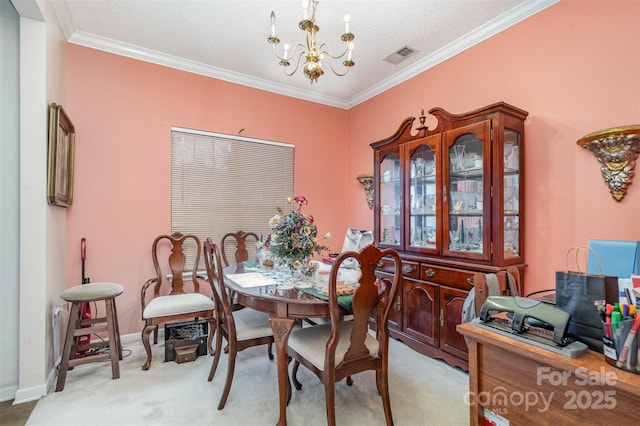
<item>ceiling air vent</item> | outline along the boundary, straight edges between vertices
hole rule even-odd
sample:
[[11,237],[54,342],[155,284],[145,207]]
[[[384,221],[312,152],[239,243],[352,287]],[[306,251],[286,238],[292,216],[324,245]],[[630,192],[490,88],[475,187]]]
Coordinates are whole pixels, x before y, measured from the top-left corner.
[[400,63],[417,52],[417,50],[407,46],[404,46],[384,59],[383,60],[396,65]]

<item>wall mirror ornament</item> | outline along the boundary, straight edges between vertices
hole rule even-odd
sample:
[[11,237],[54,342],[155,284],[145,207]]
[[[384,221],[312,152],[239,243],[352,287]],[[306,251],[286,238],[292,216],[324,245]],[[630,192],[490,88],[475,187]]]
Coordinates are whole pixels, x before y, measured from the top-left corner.
[[369,208],[369,209],[373,209],[374,204],[373,193],[373,174],[362,174],[357,176],[357,180],[363,185],[365,191],[365,195]]
[[617,201],[621,201],[625,195],[634,173],[635,163],[640,151],[640,125],[630,125],[601,130],[587,135],[577,141],[578,145],[591,151],[601,165],[600,169],[605,182],[608,186],[613,197]]
[[75,128],[61,105],[52,103],[49,108],[48,156],[47,167],[47,200],[50,205],[55,205],[63,207],[68,207],[72,205],[73,191],[74,157],[75,139]]

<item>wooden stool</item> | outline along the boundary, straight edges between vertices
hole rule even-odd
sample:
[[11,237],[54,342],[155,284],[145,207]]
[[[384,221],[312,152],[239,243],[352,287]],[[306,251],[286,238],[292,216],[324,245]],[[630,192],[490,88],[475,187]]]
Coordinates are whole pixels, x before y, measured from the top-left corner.
[[[122,358],[122,352],[116,310],[115,298],[123,292],[123,288],[120,284],[104,282],[96,282],[75,286],[64,291],[61,295],[61,299],[72,303],[61,363],[59,369],[56,391],[63,391],[68,370],[77,365],[110,359],[113,379],[118,379],[120,375],[119,370],[119,362]],[[106,317],[88,319],[82,319],[82,304],[101,300],[105,301]],[[78,345],[79,336],[105,331],[108,333],[108,341],[100,341],[82,345]],[[91,355],[87,354],[80,357],[76,357],[78,351],[109,347],[109,353]]]

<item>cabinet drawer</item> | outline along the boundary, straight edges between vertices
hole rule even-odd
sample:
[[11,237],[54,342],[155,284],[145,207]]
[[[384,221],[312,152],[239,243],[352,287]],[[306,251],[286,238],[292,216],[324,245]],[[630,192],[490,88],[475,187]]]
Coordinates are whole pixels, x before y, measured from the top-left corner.
[[[419,273],[420,271],[418,262],[407,261],[403,260],[402,263],[402,272],[403,276],[414,278],[419,278]],[[394,273],[394,263],[391,259],[387,258],[382,258],[378,265],[378,269],[385,272]]]
[[462,289],[469,290],[473,287],[472,280],[474,273],[473,271],[434,266],[423,264],[421,264],[420,279],[427,281],[431,281],[455,286]]

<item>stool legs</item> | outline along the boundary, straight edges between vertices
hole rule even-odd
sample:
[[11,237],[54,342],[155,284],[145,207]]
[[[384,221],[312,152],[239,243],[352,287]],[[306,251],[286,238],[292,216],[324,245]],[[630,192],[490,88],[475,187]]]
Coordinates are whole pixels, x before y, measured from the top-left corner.
[[122,352],[122,345],[120,337],[118,319],[116,306],[116,302],[115,298],[113,299],[112,300],[112,315],[114,319],[115,333],[116,339],[117,341],[118,359],[121,360],[123,359]]
[[120,377],[119,366],[120,352],[120,345],[119,338],[116,337],[116,327],[114,321],[114,298],[105,299],[105,303],[107,312],[107,324],[109,343],[109,348],[111,363],[113,379],[116,379]]
[[69,322],[66,334],[62,360],[59,368],[56,392],[63,390],[66,379],[71,354],[73,348],[74,358],[75,356],[76,339],[74,336],[74,332],[78,325],[77,323],[79,319],[80,311],[80,303],[73,302],[72,305],[69,318]]
[[[81,364],[109,359],[111,361],[112,375],[113,379],[117,379],[120,377],[119,362],[122,358],[122,348],[120,339],[115,300],[115,298],[104,298],[106,314],[105,318],[97,318],[89,320],[83,320],[81,317],[81,306],[86,301],[78,301],[72,303],[61,363],[59,367],[58,378],[55,392],[63,390],[69,368]],[[79,335],[92,334],[99,331],[107,331],[109,354],[101,354],[85,355],[76,359]],[[81,346],[81,349],[87,347],[95,348],[98,347],[105,347],[105,344],[95,343]],[[106,323],[106,327],[96,327],[95,323]],[[84,328],[81,326],[91,324],[91,328]]]

